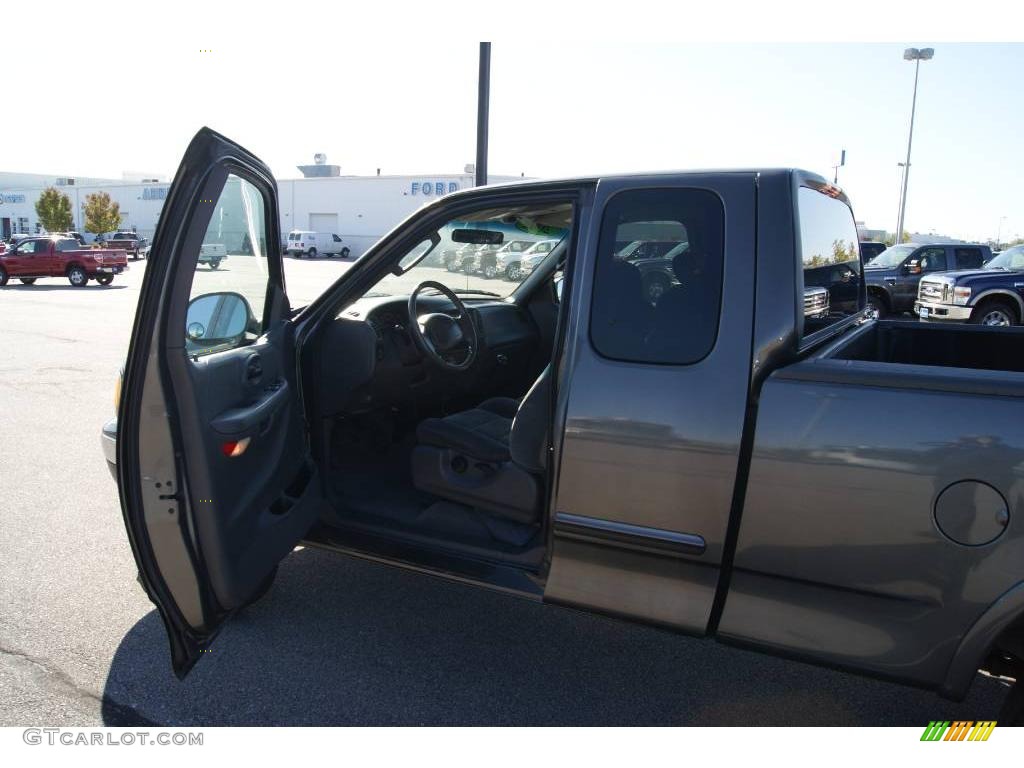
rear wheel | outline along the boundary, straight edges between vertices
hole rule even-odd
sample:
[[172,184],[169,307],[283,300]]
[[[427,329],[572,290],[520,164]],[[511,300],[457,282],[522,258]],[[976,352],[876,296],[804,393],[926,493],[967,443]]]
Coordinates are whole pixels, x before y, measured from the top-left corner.
[[113,275],[109,274],[102,274],[104,275],[99,275],[95,278],[98,284],[106,286],[111,284],[113,280]]
[[1002,301],[988,301],[976,307],[971,316],[969,322],[975,324],[993,327],[1007,327],[1015,325],[1017,321],[1016,312],[1010,304]]
[[67,277],[71,285],[75,287],[85,287],[87,284],[89,279],[83,268],[77,265],[74,265],[67,270]]
[[218,259],[216,260],[211,260],[209,264],[210,268],[214,270],[218,269],[220,264],[220,260]]
[[32,277],[34,278],[20,278],[20,280],[23,284],[30,285],[34,284],[35,283],[37,278]]
[[497,272],[496,266],[492,265],[488,265],[483,269],[484,276],[488,279],[492,279],[496,276]]
[[9,276],[7,272],[4,267],[0,266],[0,286],[6,285],[9,279]]
[[347,259],[350,255],[350,249],[347,247],[343,247],[343,248],[340,253],[341,257]]
[[885,318],[888,313],[888,308],[884,300],[876,294],[869,294],[867,301],[867,307],[874,318],[878,320]]
[[317,250],[315,248],[311,248],[308,253],[309,258],[316,258],[317,254]]
[[505,275],[507,279],[514,282],[518,282],[522,276],[522,272],[520,263],[516,262],[511,264],[506,268]]

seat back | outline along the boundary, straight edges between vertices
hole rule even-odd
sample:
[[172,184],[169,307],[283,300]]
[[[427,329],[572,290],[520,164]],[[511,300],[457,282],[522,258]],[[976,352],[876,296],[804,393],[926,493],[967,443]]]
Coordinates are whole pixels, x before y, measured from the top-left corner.
[[512,461],[529,472],[537,474],[545,472],[547,467],[547,451],[551,404],[551,365],[549,364],[540,375],[522,401],[512,423],[509,447]]

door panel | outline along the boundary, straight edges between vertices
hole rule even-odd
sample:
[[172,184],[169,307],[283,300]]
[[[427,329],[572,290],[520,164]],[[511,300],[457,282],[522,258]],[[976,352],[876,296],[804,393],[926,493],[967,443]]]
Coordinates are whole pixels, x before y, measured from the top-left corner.
[[[268,168],[247,151],[205,128],[193,140],[172,185],[153,242],[125,371],[124,395],[119,416],[118,467],[122,507],[143,584],[162,615],[169,634],[175,671],[183,677],[223,621],[257,592],[278,563],[303,536],[318,513],[317,483],[309,456],[297,374],[294,328],[290,322],[278,249],[266,247],[279,241],[276,187]],[[198,261],[201,245],[222,245],[229,255],[225,266],[216,271]]]
[[[699,316],[717,324],[717,334],[707,355],[682,365],[610,359],[594,348],[596,260],[612,258],[600,234],[606,208],[622,189],[621,182],[598,184],[594,215],[574,264],[572,291],[580,304],[572,316],[559,408],[564,408],[564,433],[556,491],[553,557],[544,598],[670,625],[696,633],[705,633],[712,607],[735,484],[749,381],[754,280],[755,178],[741,173],[726,178],[693,178],[684,189],[702,190],[716,197],[724,214],[716,247],[711,247],[706,233],[703,254],[709,258],[718,250],[722,278],[720,302],[708,300],[699,277],[685,276],[657,300],[654,310],[669,296],[700,307]],[[633,221],[619,240],[677,237],[660,212],[648,222]],[[680,214],[690,240],[687,253],[701,256],[700,231],[708,214],[692,215]],[[622,329],[647,310],[638,304],[610,323]],[[665,189],[665,180],[654,178],[639,183],[656,191]],[[677,326],[679,334],[695,332],[684,324]],[[629,280],[637,279],[621,267],[615,267]],[[659,349],[651,358],[667,359]]]

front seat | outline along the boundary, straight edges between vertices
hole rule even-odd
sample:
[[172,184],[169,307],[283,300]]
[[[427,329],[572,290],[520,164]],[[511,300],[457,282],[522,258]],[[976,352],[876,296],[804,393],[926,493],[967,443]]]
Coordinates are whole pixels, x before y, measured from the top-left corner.
[[428,418],[417,426],[418,444],[412,452],[412,473],[415,486],[422,491],[476,508],[519,523],[532,524],[539,521],[544,475],[546,468],[551,387],[549,365],[541,374],[521,402],[510,398],[491,398],[475,408],[443,418]]

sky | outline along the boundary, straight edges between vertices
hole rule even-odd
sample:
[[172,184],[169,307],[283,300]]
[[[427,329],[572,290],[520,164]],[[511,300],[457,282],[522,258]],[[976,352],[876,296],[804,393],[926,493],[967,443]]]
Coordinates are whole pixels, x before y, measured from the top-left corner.
[[[492,45],[490,173],[536,177],[668,169],[797,166],[831,177],[841,149],[848,151],[838,182],[851,196],[857,219],[873,229],[896,229],[901,163],[905,155],[915,66],[901,57],[905,46],[935,47],[935,59],[921,63],[907,209],[907,229],[972,239],[1024,236],[1024,98],[1024,44],[953,44],[918,40],[881,44],[740,44],[577,42],[531,44],[510,40]],[[317,151],[350,174],[458,173],[475,158],[477,43],[383,38],[337,46],[273,47],[232,37],[207,44],[154,37],[142,53],[128,56],[116,46],[91,46],[88,57],[57,45],[39,66],[58,74],[74,92],[74,108],[57,119],[4,119],[0,132],[0,171],[121,178],[122,171],[152,171],[170,179],[191,136],[204,124],[236,140],[266,161],[278,178],[295,178]],[[17,60],[17,41],[5,47],[5,60]],[[125,105],[135,105],[139,119],[123,119]]]

